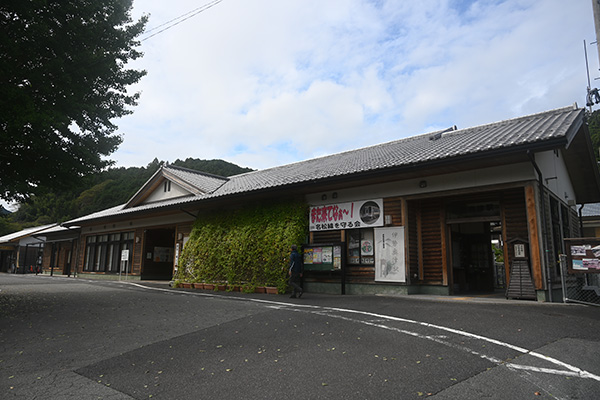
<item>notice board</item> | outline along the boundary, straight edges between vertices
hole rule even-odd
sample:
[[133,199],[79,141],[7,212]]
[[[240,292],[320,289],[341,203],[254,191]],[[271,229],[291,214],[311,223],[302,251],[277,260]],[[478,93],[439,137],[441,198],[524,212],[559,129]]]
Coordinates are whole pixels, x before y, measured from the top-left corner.
[[342,263],[342,246],[337,244],[333,244],[329,245],[306,245],[303,247],[304,265],[304,270],[320,271],[340,270]]

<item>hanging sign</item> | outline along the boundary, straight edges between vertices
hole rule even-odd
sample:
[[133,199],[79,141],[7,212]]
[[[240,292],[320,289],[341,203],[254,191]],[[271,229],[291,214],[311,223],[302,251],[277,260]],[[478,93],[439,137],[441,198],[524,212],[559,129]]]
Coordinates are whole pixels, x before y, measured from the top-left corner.
[[348,229],[357,228],[376,227],[384,225],[383,208],[383,199],[350,202],[310,207],[310,213],[309,220],[310,231],[318,231]]
[[392,228],[381,228],[375,229],[376,252],[375,257],[375,281],[386,282],[406,282],[406,276],[405,253],[404,249],[405,245],[404,227],[394,227]]

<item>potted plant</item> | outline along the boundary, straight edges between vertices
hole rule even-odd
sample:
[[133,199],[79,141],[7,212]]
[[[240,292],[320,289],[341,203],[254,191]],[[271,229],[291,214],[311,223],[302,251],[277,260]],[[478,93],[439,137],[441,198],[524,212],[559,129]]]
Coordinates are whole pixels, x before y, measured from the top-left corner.
[[265,289],[267,294],[278,294],[278,288],[274,286],[266,286]]

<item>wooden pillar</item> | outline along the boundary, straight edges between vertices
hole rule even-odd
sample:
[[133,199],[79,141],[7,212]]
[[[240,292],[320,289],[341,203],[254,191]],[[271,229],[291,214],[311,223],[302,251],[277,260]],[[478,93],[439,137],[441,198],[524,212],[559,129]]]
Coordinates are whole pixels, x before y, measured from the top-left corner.
[[[540,243],[541,233],[538,228],[539,226],[537,218],[535,191],[533,185],[528,185],[525,187],[525,191],[527,214],[527,220],[529,236],[530,254],[530,259],[534,284],[534,287],[538,290],[544,290],[543,283],[542,258]],[[541,212],[545,212],[545,210],[541,210]]]
[[445,207],[442,207],[440,213],[440,228],[441,240],[442,264],[442,275],[443,285],[448,286],[448,250],[447,246],[448,236],[448,231],[446,223],[445,211]]

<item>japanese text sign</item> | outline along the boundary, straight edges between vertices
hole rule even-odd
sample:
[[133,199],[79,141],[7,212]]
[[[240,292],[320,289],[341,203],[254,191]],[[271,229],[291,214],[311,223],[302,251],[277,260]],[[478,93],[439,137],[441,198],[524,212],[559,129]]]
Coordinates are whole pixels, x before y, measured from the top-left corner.
[[327,205],[315,206],[310,208],[310,214],[309,218],[310,231],[318,231],[376,227],[384,225],[383,204],[383,199],[370,200],[340,203]]

